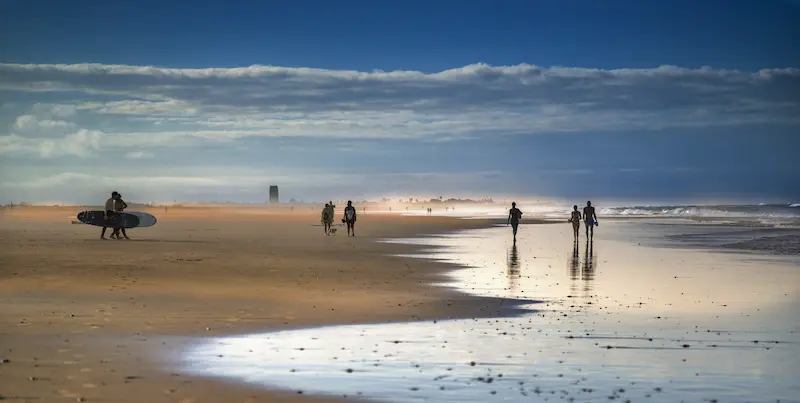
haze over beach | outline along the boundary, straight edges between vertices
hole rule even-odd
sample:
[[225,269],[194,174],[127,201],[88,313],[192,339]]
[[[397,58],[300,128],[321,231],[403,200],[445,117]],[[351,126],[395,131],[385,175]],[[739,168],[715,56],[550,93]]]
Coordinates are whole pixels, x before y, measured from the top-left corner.
[[800,95],[800,1],[725,1],[419,2],[143,1],[135,2],[0,1],[0,150],[0,400],[141,402],[506,401],[639,401],[800,402],[800,341]]

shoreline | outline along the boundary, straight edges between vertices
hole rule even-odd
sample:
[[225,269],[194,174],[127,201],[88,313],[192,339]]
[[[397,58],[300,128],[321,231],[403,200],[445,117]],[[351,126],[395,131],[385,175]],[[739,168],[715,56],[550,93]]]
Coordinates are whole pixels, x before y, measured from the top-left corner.
[[[185,366],[193,373],[245,383],[291,390],[309,388],[316,394],[343,396],[359,391],[369,398],[412,402],[421,399],[480,402],[490,393],[514,401],[527,401],[526,394],[562,392],[581,401],[606,395],[585,395],[592,390],[617,397],[621,386],[629,398],[649,397],[654,387],[661,397],[652,401],[751,401],[758,395],[786,398],[794,387],[785,375],[792,356],[797,357],[796,338],[785,320],[797,316],[790,309],[795,305],[797,272],[783,261],[767,267],[745,262],[738,256],[687,249],[657,248],[604,236],[591,247],[580,245],[580,262],[563,247],[570,231],[564,226],[540,226],[524,232],[517,252],[501,227],[470,231],[459,235],[408,240],[433,246],[417,257],[422,260],[436,258],[466,269],[453,271],[452,283],[465,293],[514,299],[531,293],[546,304],[524,316],[461,320],[342,325],[310,329],[198,339],[190,348]],[[628,372],[631,365],[674,374],[668,378]],[[630,229],[620,224],[605,233],[625,234]],[[772,392],[765,390],[773,375],[781,388]],[[480,381],[498,373],[503,376],[490,386]],[[748,365],[733,364],[742,354],[749,357]],[[621,279],[631,281],[627,288],[619,289]],[[715,393],[702,392],[706,381]],[[766,375],[746,377],[755,371]],[[390,340],[402,340],[397,348]],[[755,329],[761,336],[747,334]]]

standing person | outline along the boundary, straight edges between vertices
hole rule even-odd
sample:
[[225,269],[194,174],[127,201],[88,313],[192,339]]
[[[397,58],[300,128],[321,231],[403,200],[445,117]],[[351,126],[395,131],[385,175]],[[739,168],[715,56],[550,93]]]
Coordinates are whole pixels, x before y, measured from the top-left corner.
[[[117,200],[115,204],[116,212],[119,215],[124,209],[128,207],[122,198],[122,196],[119,192],[117,195]],[[131,239],[127,235],[124,227],[118,227],[114,229],[111,235],[111,239],[115,237],[119,240],[123,238],[120,237],[120,230],[125,239]]]
[[586,232],[587,240],[593,237],[593,228],[595,225],[599,225],[595,212],[595,208],[592,206],[591,201],[587,201],[587,206],[583,210],[583,214],[585,222],[586,228]]
[[352,232],[352,236],[355,236],[355,232],[354,227],[356,220],[356,209],[352,206],[352,201],[348,201],[346,206],[344,210],[344,217],[342,221],[346,223],[347,226],[348,236],[351,236],[351,230]]
[[326,236],[329,235],[330,228],[331,226],[332,220],[330,217],[330,204],[326,203],[324,209],[322,210],[321,221],[323,225]]
[[574,232],[574,239],[576,243],[579,238],[579,234],[580,222],[582,218],[581,214],[578,210],[578,206],[574,204],[571,214],[571,218],[567,221],[572,223],[573,228]]
[[516,207],[516,203],[512,201],[512,207],[509,211],[509,213],[507,225],[510,224],[513,230],[514,242],[516,242],[516,238],[519,222],[520,218],[521,220],[522,212]]
[[[118,196],[118,192],[113,191],[110,198],[105,202],[104,213],[104,218],[105,224],[110,224],[116,217],[116,207]],[[102,229],[101,235],[101,239],[105,239],[105,233],[108,226],[104,225]],[[113,231],[111,237],[114,238],[114,233]]]

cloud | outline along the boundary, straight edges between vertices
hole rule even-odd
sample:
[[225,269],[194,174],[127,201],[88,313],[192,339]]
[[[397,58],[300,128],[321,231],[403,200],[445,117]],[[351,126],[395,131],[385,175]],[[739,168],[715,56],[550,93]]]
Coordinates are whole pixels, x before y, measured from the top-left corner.
[[17,117],[14,123],[14,127],[17,131],[24,132],[36,132],[44,130],[49,130],[69,128],[75,127],[72,123],[60,120],[52,120],[46,119],[42,120],[33,115],[24,115]]
[[0,155],[5,154],[11,155],[18,154],[24,155],[33,154],[37,155],[43,158],[50,158],[64,156],[71,156],[85,158],[102,149],[102,144],[106,135],[102,131],[82,129],[80,129],[61,138],[29,138],[14,134],[4,136],[0,136]]
[[133,160],[146,159],[150,159],[154,157],[155,156],[151,153],[137,151],[135,152],[129,152],[125,154],[125,158],[128,159]]
[[[800,125],[800,68],[766,69],[754,72],[708,68],[691,69],[669,66],[646,69],[601,69],[566,67],[541,67],[532,65],[498,66],[479,64],[433,73],[414,71],[369,72],[264,66],[233,68],[182,69],[141,66],[88,64],[0,64],[0,97],[26,93],[38,99],[40,109],[52,99],[50,118],[37,120],[38,127],[56,132],[69,122],[81,120],[79,127],[102,131],[107,145],[132,148],[193,145],[198,141],[228,141],[255,136],[291,136],[366,139],[397,138],[444,141],[509,134],[548,134],[572,131],[647,131],[669,128],[734,126],[748,124]],[[32,124],[20,115],[22,128]],[[11,133],[26,137],[22,129]]]

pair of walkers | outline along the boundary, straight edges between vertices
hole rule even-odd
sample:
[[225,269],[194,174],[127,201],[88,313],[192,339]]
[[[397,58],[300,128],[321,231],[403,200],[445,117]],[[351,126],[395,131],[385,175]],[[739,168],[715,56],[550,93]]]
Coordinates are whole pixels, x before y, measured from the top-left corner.
[[120,213],[129,206],[122,199],[122,195],[115,191],[113,191],[110,198],[106,201],[104,213],[105,224],[109,224],[102,227],[101,239],[105,239],[105,232],[110,225],[113,229],[111,236],[112,239],[121,239],[120,232],[125,239],[130,239],[127,235],[124,227],[121,227],[115,222]]
[[577,205],[573,206],[573,210],[570,219],[567,221],[572,223],[574,232],[574,238],[576,242],[579,238],[580,221],[583,220],[586,228],[586,232],[587,240],[593,238],[593,232],[594,226],[599,226],[596,215],[595,210],[590,201],[587,201],[587,205],[583,209],[583,214],[579,211]]
[[[326,236],[331,235],[332,233],[332,229],[335,213],[335,206],[331,200],[330,202],[326,204],[322,212],[321,222],[322,222]],[[348,236],[355,236],[355,229],[354,229],[357,217],[356,210],[351,201],[348,201],[344,211],[344,215],[341,221],[347,225]]]
[[[574,206],[569,221],[573,226],[575,240],[577,241],[579,237],[580,222],[583,220],[585,224],[586,228],[587,239],[593,238],[593,230],[594,226],[599,226],[596,215],[595,210],[590,201],[587,201],[587,205],[583,209],[583,214],[579,211],[577,205]],[[514,242],[516,242],[516,237],[520,220],[522,216],[522,212],[516,207],[516,203],[512,201],[512,207],[509,211],[507,225],[511,225],[513,230]]]

